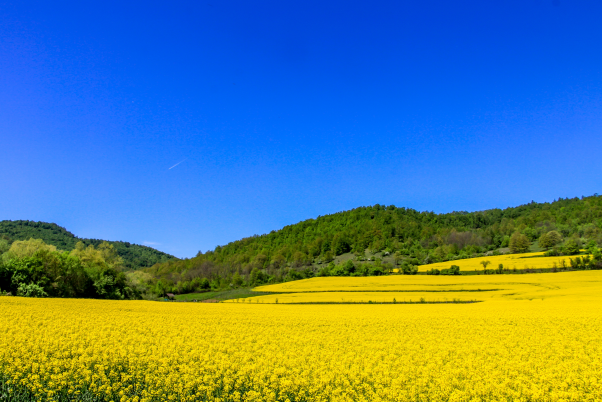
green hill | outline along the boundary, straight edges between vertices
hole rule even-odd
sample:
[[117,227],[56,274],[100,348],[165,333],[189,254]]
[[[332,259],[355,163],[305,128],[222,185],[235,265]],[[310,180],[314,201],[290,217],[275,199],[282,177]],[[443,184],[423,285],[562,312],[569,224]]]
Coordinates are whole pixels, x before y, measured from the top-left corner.
[[[473,212],[457,212],[438,214],[410,209],[379,205],[364,207],[311,219],[259,236],[254,236],[230,243],[190,259],[174,260],[158,264],[144,271],[152,276],[161,289],[178,293],[190,292],[205,288],[225,288],[296,279],[317,275],[326,275],[341,271],[350,274],[378,274],[403,261],[412,261],[414,264],[447,261],[507,250],[512,235],[517,233],[534,247],[541,236],[552,231],[560,233],[563,241],[569,240],[580,247],[602,242],[602,197],[597,195],[589,197],[562,199],[549,203],[531,203],[516,207]],[[334,267],[339,263],[348,267]]]
[[[52,223],[40,222],[21,220],[13,221],[5,220],[0,222],[0,237],[3,237],[10,242],[18,240],[26,240],[31,238],[42,239],[45,243],[53,245],[62,250],[70,251],[74,249],[77,242],[81,241],[86,245],[93,245],[96,247],[101,244],[104,240],[96,239],[88,239],[78,238],[64,228]],[[138,245],[120,241],[109,241],[123,259],[126,269],[133,270],[151,266],[158,263],[163,263],[175,259],[175,257],[147,246]]]

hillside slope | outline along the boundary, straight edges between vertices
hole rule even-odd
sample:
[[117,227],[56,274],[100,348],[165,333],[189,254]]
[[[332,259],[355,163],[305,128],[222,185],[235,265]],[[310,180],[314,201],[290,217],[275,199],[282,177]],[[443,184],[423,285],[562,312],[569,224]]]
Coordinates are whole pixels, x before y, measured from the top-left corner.
[[[0,236],[5,238],[10,242],[18,240],[26,240],[32,238],[44,240],[45,243],[53,245],[59,249],[69,251],[74,249],[77,242],[81,241],[86,245],[93,245],[96,247],[104,241],[99,239],[90,239],[78,238],[64,228],[52,223],[40,222],[21,220],[13,221],[5,220],[0,222]],[[120,241],[108,241],[116,250],[119,255],[123,258],[126,269],[133,270],[151,266],[158,263],[163,263],[176,258],[168,254],[146,246],[138,245]]]
[[557,200],[551,203],[531,203],[511,208],[471,212],[455,212],[443,214],[379,205],[364,207],[307,220],[264,235],[250,237],[224,245],[191,259],[175,260],[153,266],[145,271],[176,292],[194,291],[206,279],[212,282],[212,287],[239,286],[243,283],[254,284],[310,277],[320,273],[320,269],[339,256],[348,255],[347,259],[373,265],[384,264],[383,258],[399,262],[407,258],[421,264],[466,258],[507,247],[514,232],[522,234],[534,245],[543,234],[556,230],[565,242],[568,238],[579,246],[593,242],[600,245],[602,241],[602,196],[595,196]]

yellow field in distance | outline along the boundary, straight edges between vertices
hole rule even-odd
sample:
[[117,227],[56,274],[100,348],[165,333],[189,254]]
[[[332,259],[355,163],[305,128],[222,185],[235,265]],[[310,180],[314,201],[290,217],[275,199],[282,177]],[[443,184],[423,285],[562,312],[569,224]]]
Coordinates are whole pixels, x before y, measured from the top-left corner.
[[[482,292],[477,293],[461,292],[421,292],[329,292],[293,293],[257,296],[243,299],[239,299],[224,301],[227,303],[248,303],[301,304],[318,304],[322,303],[335,304],[362,303],[442,303],[480,301],[483,297]],[[495,292],[499,294],[500,290]],[[492,295],[487,296],[489,299]]]
[[271,285],[256,287],[256,291],[273,292],[273,295],[256,296],[252,298],[228,301],[235,303],[275,303],[277,298],[278,303],[368,302],[419,301],[422,297],[426,303],[449,300],[497,302],[506,302],[516,300],[549,300],[553,299],[590,300],[602,300],[602,271],[574,271],[572,272],[520,274],[514,275],[475,275],[453,276],[409,275],[395,275],[375,277],[322,277]]
[[453,265],[459,266],[461,271],[483,271],[483,266],[480,261],[491,261],[487,268],[488,270],[497,269],[499,264],[503,264],[505,270],[515,270],[553,268],[570,267],[570,262],[569,258],[574,258],[574,256],[570,257],[565,256],[545,257],[543,252],[537,252],[533,253],[513,254],[507,254],[496,256],[488,256],[436,263],[419,266],[419,272],[425,272],[432,269],[448,269]]

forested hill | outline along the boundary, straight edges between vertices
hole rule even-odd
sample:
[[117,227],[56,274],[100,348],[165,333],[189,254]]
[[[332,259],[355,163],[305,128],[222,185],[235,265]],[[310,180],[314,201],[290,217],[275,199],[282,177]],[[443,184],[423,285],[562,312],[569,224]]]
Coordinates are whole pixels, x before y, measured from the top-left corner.
[[378,206],[364,207],[307,220],[264,235],[251,237],[230,243],[190,259],[169,261],[145,270],[159,280],[175,286],[179,281],[184,291],[187,283],[204,278],[229,282],[236,274],[247,280],[255,268],[255,274],[273,281],[285,280],[292,270],[300,272],[312,270],[317,274],[320,267],[334,259],[337,255],[355,253],[355,260],[362,261],[365,256],[396,256],[398,261],[407,257],[422,263],[452,260],[508,247],[512,235],[517,232],[535,244],[542,235],[554,231],[560,233],[564,242],[569,238],[581,245],[593,241],[602,242],[602,196],[595,195],[589,197],[562,199],[549,203],[531,203],[516,207],[475,212],[458,212],[439,214],[392,206]]
[[[78,238],[64,228],[52,223],[40,222],[21,220],[13,221],[5,220],[0,222],[0,236],[11,242],[16,240],[41,239],[46,243],[55,246],[61,250],[70,251],[74,249],[76,244],[80,241],[87,245],[99,246],[104,240]],[[123,258],[126,269],[130,270],[134,270],[175,259],[175,257],[147,246],[138,245],[120,241],[108,241],[115,249],[119,255]]]

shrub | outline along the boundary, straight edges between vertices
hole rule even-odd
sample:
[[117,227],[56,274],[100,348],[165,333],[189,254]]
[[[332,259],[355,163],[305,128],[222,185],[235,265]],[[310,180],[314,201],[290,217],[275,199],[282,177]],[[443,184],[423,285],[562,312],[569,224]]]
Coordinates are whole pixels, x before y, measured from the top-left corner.
[[460,275],[460,267],[456,265],[453,265],[448,269],[441,270],[441,275]]
[[579,254],[579,246],[575,240],[571,239],[568,239],[563,246],[563,253],[566,255],[574,255]]
[[20,283],[17,290],[17,295],[24,297],[47,297],[48,295],[40,285],[33,283],[26,284],[24,283]]
[[402,269],[403,274],[408,275],[412,275],[417,274],[418,270],[418,266],[414,265],[411,263],[407,261],[405,261],[402,265],[401,269]]
[[543,254],[546,256],[560,256],[561,254],[560,250],[555,246],[555,247],[550,250],[547,251]]

